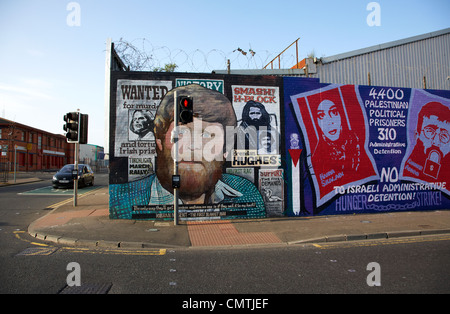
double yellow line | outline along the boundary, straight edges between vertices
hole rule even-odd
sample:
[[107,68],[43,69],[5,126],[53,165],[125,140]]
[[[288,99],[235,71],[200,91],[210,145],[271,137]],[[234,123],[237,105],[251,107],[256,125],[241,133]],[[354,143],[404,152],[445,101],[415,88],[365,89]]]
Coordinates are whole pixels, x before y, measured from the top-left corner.
[[72,198],[65,200],[48,206],[47,205],[46,209],[54,209],[61,206],[73,201],[73,198]]
[[16,238],[22,241],[27,242],[33,245],[45,247],[48,247],[49,245],[41,243],[33,242],[28,240],[21,237],[20,234],[22,234],[27,233],[24,231],[15,231],[13,232]]
[[[71,202],[73,202],[73,197],[66,200],[50,205],[45,208],[48,209],[54,209],[61,206],[65,205]],[[85,193],[78,195],[78,198],[80,198],[91,194],[102,188],[103,187],[99,187],[95,189]]]
[[[156,255],[159,256],[165,255],[167,251],[166,249],[149,249],[145,250],[133,249],[110,249],[94,248],[72,247],[61,247],[58,249],[68,252],[79,253],[102,254],[123,255],[146,256]],[[49,248],[47,251],[38,251],[33,254],[27,254],[30,255],[48,255],[49,250],[54,247],[47,244],[33,242],[22,237],[21,235],[27,232],[24,231],[13,231],[15,237],[20,240],[31,244],[36,246]]]
[[166,249],[150,249],[146,250],[130,249],[100,249],[90,248],[70,247],[63,247],[60,249],[70,252],[78,253],[101,254],[125,255],[137,255],[144,256],[157,255],[161,256],[166,254]]
[[343,242],[322,244],[312,243],[313,246],[323,250],[330,249],[342,248],[359,247],[368,246],[391,245],[398,244],[419,243],[423,242],[446,241],[450,241],[450,235],[446,234],[439,235],[437,234],[435,235],[420,236],[399,238],[381,239],[366,240],[356,241]]

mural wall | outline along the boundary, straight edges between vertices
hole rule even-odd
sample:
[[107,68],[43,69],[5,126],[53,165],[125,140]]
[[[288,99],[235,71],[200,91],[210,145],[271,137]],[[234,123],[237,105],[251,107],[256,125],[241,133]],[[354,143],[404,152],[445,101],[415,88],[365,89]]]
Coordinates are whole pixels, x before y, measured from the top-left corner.
[[[180,175],[179,202],[180,219],[214,219],[257,218],[325,214],[342,214],[405,210],[420,210],[450,208],[450,194],[447,182],[449,168],[450,92],[383,87],[321,84],[318,80],[292,77],[219,75],[192,73],[112,72],[110,116],[110,217],[125,219],[173,219],[173,201],[172,175],[174,171],[174,158],[178,159],[178,171]],[[194,103],[194,122],[175,128],[173,116],[175,91],[178,96],[192,96]]]
[[387,87],[340,85],[317,85],[311,89],[298,86],[296,79],[286,78],[284,83],[285,89],[285,120],[286,156],[291,160],[287,165],[290,180],[288,215],[345,214],[413,210],[450,209],[450,190],[448,181],[450,140],[450,92]]

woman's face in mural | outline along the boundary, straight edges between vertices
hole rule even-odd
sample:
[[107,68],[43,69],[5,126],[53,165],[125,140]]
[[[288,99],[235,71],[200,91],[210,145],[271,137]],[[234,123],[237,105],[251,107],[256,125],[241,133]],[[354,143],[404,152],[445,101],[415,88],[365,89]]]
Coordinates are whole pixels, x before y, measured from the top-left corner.
[[331,141],[335,141],[339,139],[341,130],[341,117],[338,110],[337,106],[333,102],[329,100],[323,100],[319,105],[317,111],[317,122],[324,135]]
[[136,133],[140,133],[141,132],[145,129],[148,128],[148,123],[147,119],[143,113],[139,111],[136,111],[133,116],[133,126]]

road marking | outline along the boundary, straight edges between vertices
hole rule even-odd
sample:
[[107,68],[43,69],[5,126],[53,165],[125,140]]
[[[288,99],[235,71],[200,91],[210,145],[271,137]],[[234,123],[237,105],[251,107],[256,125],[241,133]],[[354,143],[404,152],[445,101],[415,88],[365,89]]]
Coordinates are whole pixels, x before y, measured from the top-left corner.
[[45,208],[50,209],[54,209],[58,207],[62,206],[68,203],[73,201],[73,198],[72,198],[65,200],[48,206]]
[[[31,244],[39,247],[35,248],[36,250],[36,254],[18,254],[23,255],[49,255],[58,249],[64,251],[76,253],[102,254],[124,255],[137,256],[162,256],[167,253],[167,249],[149,249],[145,250],[133,249],[108,249],[94,248],[72,247],[62,247],[60,248],[48,245],[48,244],[33,242],[29,240],[22,238],[20,235],[25,233],[25,231],[18,230],[13,232],[16,238],[20,240]],[[53,250],[50,254],[44,254],[44,253]],[[39,251],[40,248],[43,251]]]
[[50,255],[59,249],[55,247],[30,247],[15,255],[18,256],[46,256]]
[[108,293],[112,286],[112,283],[84,283],[80,286],[67,286],[67,285],[58,293],[61,294],[108,294]]
[[25,231],[22,231],[18,230],[20,231],[15,231],[13,232],[16,238],[22,241],[29,243],[33,245],[45,247],[48,247],[49,245],[42,243],[33,242],[29,240],[25,239],[24,239],[19,235],[25,233]]
[[69,252],[79,253],[102,254],[125,255],[138,255],[145,256],[156,255],[161,256],[166,254],[167,250],[165,249],[159,249],[139,250],[135,250],[129,249],[131,250],[117,249],[91,249],[87,248],[67,247],[63,247],[60,249]]
[[[73,198],[69,198],[69,199],[53,204],[46,207],[48,209],[54,209],[61,206],[65,205],[73,201]],[[80,195],[78,195],[79,198],[92,194],[98,190],[102,188],[100,187],[98,187],[92,190],[87,191]],[[41,193],[40,195],[42,195]]]
[[355,241],[341,242],[322,244],[320,245],[313,243],[314,246],[321,249],[328,249],[352,247],[364,247],[384,245],[404,244],[413,243],[429,242],[438,241],[450,241],[450,235],[428,235],[430,236],[415,237],[393,238],[387,239],[367,240]]
[[[43,195],[62,196],[68,196],[73,195],[73,189],[56,189],[51,186],[45,186],[47,187],[42,187],[20,193],[17,194],[22,195]],[[100,186],[97,186],[93,187],[85,187],[82,189],[78,189],[78,195],[83,195],[88,193],[99,189],[103,187]]]
[[33,242],[31,242],[29,243],[37,246],[48,247],[49,245],[41,243]]

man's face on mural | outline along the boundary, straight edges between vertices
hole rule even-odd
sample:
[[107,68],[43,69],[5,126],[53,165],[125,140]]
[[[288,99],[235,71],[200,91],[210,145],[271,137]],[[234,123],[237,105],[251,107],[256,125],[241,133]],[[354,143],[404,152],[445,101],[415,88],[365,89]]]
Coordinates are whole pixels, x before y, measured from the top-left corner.
[[268,151],[270,151],[272,142],[272,137],[270,133],[268,132],[262,132],[260,139],[260,147],[265,149]]
[[252,121],[259,121],[261,119],[262,115],[260,108],[256,107],[251,107],[249,111],[249,116]]
[[424,116],[423,119],[422,128],[420,133],[419,138],[422,142],[424,146],[424,153],[427,154],[427,151],[431,148],[437,148],[441,151],[443,156],[445,156],[449,153],[450,149],[450,123],[448,122],[439,121],[437,116],[433,115],[429,117]]
[[[180,197],[186,202],[201,202],[200,198],[210,194],[214,189],[215,185],[222,175],[224,159],[223,149],[224,143],[224,137],[223,126],[219,123],[213,123],[207,122],[194,118],[194,122],[185,125],[179,126],[178,153],[178,171],[181,177]],[[172,132],[174,128],[173,121],[165,135],[164,141],[156,139],[158,164],[157,172],[158,178],[163,186],[167,189],[171,189],[171,176],[173,173],[173,163],[176,156],[175,144],[171,140]]]
[[335,141],[340,138],[341,126],[341,117],[338,110],[337,106],[333,102],[328,100],[323,100],[319,105],[317,111],[317,122],[324,135],[331,141]]

